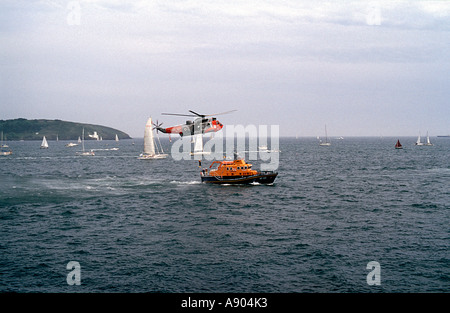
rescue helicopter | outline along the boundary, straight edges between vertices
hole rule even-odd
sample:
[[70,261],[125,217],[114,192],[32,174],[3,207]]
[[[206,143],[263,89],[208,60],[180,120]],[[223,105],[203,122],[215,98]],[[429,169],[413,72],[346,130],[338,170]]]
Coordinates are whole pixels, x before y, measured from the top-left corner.
[[192,117],[197,116],[197,118],[193,120],[189,120],[184,124],[174,126],[166,128],[162,127],[163,123],[154,122],[154,129],[163,133],[172,134],[178,134],[182,137],[183,136],[192,136],[198,134],[203,134],[217,132],[221,130],[223,126],[214,116],[226,114],[236,111],[237,110],[233,110],[229,111],[215,114],[206,115],[197,113],[191,110],[188,111],[192,114],[188,114],[160,113],[163,115],[186,116]]

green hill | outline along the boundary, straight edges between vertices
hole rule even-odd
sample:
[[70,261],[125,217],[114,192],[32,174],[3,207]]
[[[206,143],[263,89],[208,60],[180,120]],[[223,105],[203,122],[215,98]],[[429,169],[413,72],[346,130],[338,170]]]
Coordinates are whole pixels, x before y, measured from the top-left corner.
[[4,138],[9,141],[20,140],[42,140],[43,135],[49,140],[54,140],[58,137],[59,140],[76,140],[82,136],[82,129],[85,128],[85,140],[95,139],[89,136],[95,133],[104,140],[114,140],[117,133],[119,139],[131,139],[131,137],[126,133],[116,129],[99,125],[71,122],[59,120],[49,120],[43,119],[33,120],[29,120],[22,118],[10,120],[0,120],[0,131],[3,131]]

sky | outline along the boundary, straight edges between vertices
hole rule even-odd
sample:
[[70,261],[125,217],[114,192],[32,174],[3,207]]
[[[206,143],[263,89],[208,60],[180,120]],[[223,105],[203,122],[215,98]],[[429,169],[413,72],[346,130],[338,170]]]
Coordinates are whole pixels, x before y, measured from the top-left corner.
[[325,124],[329,136],[415,136],[429,132],[430,136],[450,134],[450,1],[305,1],[293,0],[229,1],[179,0],[175,1],[89,0],[70,1],[48,0],[37,1],[1,0],[0,8],[0,119],[26,118],[31,119],[55,119],[103,125],[119,129],[134,137],[143,137],[145,123],[150,116],[167,127],[183,123],[190,118],[164,115],[160,113],[189,114],[188,109],[203,114],[214,114],[232,110],[238,111],[217,117],[224,125],[279,125],[280,136],[323,136]]

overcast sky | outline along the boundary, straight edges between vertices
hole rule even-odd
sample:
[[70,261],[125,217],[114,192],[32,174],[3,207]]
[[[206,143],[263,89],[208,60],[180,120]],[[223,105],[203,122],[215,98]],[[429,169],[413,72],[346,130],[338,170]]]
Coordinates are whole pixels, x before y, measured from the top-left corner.
[[185,117],[161,116],[163,112],[188,114],[188,110],[209,114],[238,109],[233,113],[217,117],[224,124],[279,125],[282,136],[323,136],[326,123],[329,136],[384,136],[425,135],[428,130],[431,136],[450,133],[450,1],[296,1],[292,0],[240,1],[105,1],[99,0],[61,1],[55,0],[37,1],[1,0],[0,5],[0,119],[25,118],[31,119],[44,118],[99,124],[120,129],[135,137],[142,137],[146,120],[150,116],[169,126],[185,122]]

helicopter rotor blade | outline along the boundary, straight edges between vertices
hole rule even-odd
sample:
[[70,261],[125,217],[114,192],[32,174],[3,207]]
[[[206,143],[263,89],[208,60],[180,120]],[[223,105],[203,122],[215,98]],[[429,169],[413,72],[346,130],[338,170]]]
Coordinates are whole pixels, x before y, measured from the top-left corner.
[[206,115],[199,114],[191,110],[188,111],[200,117],[204,118]]
[[181,116],[185,116],[190,117],[197,116],[203,118],[211,116],[221,115],[226,114],[237,111],[238,110],[232,110],[224,112],[213,114],[203,115],[205,114],[200,114],[191,110],[188,111],[192,113],[191,115],[183,114],[165,113],[160,113],[163,115]]
[[237,111],[236,109],[234,110],[232,110],[224,112],[214,114],[204,115],[203,116],[205,117],[210,116],[214,116],[226,114]]
[[196,115],[179,114],[167,113],[161,113],[161,115],[167,115],[182,116],[186,116],[191,117]]

